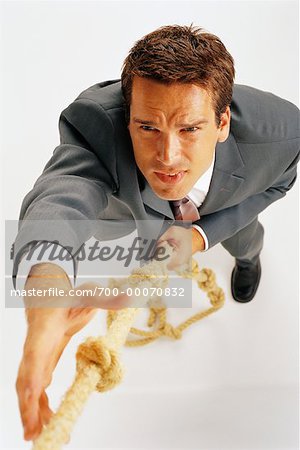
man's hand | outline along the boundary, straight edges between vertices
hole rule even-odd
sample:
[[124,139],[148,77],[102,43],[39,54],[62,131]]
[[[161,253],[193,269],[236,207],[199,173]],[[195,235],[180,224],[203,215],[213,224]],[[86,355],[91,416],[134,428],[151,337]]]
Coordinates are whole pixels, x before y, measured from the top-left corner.
[[[33,440],[37,438],[41,431],[44,424],[48,423],[53,413],[50,409],[46,389],[50,384],[52,379],[52,374],[66,346],[73,335],[84,327],[94,316],[99,308],[110,309],[117,309],[127,307],[130,299],[124,295],[119,297],[103,298],[98,296],[95,300],[98,307],[84,306],[86,302],[90,303],[90,297],[72,297],[68,299],[70,305],[76,300],[77,307],[59,307],[60,298],[43,298],[45,302],[50,301],[53,306],[57,299],[58,307],[49,308],[43,307],[39,308],[35,307],[27,308],[26,313],[28,328],[21,361],[16,382],[20,413],[24,429],[24,439]],[[68,291],[72,287],[67,275],[59,266],[49,263],[44,263],[33,266],[27,279],[25,289],[46,289],[50,287],[55,287]],[[89,289],[96,285],[90,283],[84,283],[76,289]]]
[[186,228],[179,226],[172,226],[161,236],[158,242],[157,247],[163,246],[163,242],[168,242],[172,246],[174,250],[172,255],[170,261],[167,266],[169,270],[176,270],[185,265],[190,264],[192,255],[198,251],[203,251],[205,247],[205,243],[200,233],[194,228]]

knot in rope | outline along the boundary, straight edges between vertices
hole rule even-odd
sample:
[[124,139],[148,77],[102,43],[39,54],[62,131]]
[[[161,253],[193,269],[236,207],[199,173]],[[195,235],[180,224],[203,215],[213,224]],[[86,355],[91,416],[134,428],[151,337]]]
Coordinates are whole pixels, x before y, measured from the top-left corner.
[[162,330],[162,334],[168,337],[175,339],[180,339],[182,336],[182,332],[168,323],[165,323],[165,324]]
[[103,337],[97,338],[89,337],[86,341],[79,345],[76,355],[77,361],[77,371],[83,371],[93,364],[97,369],[99,373],[99,381],[96,386],[96,391],[103,392],[111,389],[121,382],[123,374],[122,367],[120,363],[118,353],[113,350],[108,348]]
[[204,268],[203,270],[202,268],[202,273],[207,277],[206,280],[202,281],[199,281],[198,284],[200,288],[207,292],[212,291],[215,287],[216,286],[215,281],[215,276],[214,272],[210,269]]
[[225,301],[225,296],[223,291],[221,288],[217,288],[213,291],[208,292],[208,296],[212,305],[212,306],[219,307],[223,306],[223,305]]

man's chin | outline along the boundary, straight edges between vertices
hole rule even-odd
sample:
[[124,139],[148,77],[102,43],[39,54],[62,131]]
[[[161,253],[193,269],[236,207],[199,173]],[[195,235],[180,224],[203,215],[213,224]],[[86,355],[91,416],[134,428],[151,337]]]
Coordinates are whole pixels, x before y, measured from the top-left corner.
[[159,188],[150,185],[151,188],[156,195],[163,200],[170,201],[181,199],[187,195],[189,191],[187,190],[181,189],[177,189],[177,190],[173,188],[157,189]]

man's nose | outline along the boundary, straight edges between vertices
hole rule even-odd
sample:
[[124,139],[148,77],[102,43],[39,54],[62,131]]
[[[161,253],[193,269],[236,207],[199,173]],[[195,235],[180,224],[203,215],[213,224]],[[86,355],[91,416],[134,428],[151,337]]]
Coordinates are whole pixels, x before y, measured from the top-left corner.
[[163,136],[159,144],[159,147],[157,155],[157,159],[161,162],[167,165],[169,164],[170,165],[175,163],[181,159],[181,151],[180,144],[177,137],[173,135],[170,134]]

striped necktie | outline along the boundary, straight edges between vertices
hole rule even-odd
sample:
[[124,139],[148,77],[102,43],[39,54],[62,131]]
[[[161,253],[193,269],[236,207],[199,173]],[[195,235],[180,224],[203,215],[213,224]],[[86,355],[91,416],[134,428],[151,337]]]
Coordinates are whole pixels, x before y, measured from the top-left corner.
[[172,201],[170,202],[171,204],[175,219],[176,220],[192,221],[193,222],[200,219],[200,215],[198,210],[196,206],[188,197],[184,197],[184,198],[176,201]]

